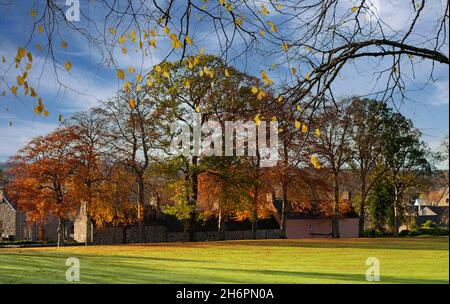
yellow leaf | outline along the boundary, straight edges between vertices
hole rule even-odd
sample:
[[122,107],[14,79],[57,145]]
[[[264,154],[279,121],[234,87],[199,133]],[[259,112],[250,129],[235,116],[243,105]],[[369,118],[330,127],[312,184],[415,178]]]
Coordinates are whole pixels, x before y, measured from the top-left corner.
[[128,73],[134,73],[135,72],[135,68],[132,66],[130,66],[127,70]]
[[284,7],[280,4],[278,4],[277,7],[278,10],[280,10]]
[[153,84],[153,79],[149,76],[147,79],[147,85],[150,87],[152,87],[154,83]]
[[308,131],[308,126],[306,124],[302,124],[302,131],[303,133],[307,133]]
[[156,48],[156,40],[155,39],[151,39],[149,42],[150,45],[154,48]]
[[24,82],[24,80],[21,76],[17,76],[17,82],[19,86],[22,86]]
[[132,110],[135,106],[135,103],[133,99],[131,98],[130,97],[129,104],[129,105]]
[[111,27],[109,27],[109,32],[113,35],[116,33],[115,29]]
[[186,80],[184,84],[185,88],[189,89],[190,88],[190,84],[189,80]]
[[42,51],[42,48],[39,42],[38,44],[37,42],[36,46],[35,46],[38,51]]
[[280,104],[281,103],[283,99],[282,96],[279,96],[277,100]]
[[228,70],[229,69],[225,69],[224,73],[226,77],[230,77],[230,74]]
[[315,135],[319,137],[321,134],[320,129],[318,128],[316,128],[315,133]]
[[200,48],[199,53],[199,54],[203,54],[204,52],[204,48]]
[[200,64],[199,63],[199,58],[198,57],[194,57],[194,63],[193,61],[194,65]]
[[257,97],[258,100],[262,100],[265,96],[265,92],[263,90],[259,90]]
[[259,31],[259,35],[262,37],[264,37],[265,33],[265,31],[261,29]]
[[130,87],[131,83],[128,81],[127,80],[124,84],[124,88],[125,92],[128,92],[126,93],[130,92]]
[[241,27],[243,23],[243,19],[241,17],[237,17],[239,18],[236,18],[235,23],[237,26]]
[[31,53],[32,52],[27,52],[27,57],[30,63],[31,62],[33,61],[33,57]]
[[117,75],[119,79],[123,80],[124,78],[124,74],[123,70],[119,69],[117,71]]
[[19,47],[17,53],[17,55],[21,58],[25,57],[27,52],[25,48]]
[[305,77],[305,78],[308,82],[310,79],[310,73],[307,73]]
[[156,30],[150,30],[150,34],[154,37],[156,37],[157,33]]
[[292,69],[292,74],[295,78],[296,74],[296,69],[294,66]]
[[277,121],[277,117],[275,116],[273,116],[272,119],[273,122],[276,122]]
[[219,4],[223,6],[225,4],[225,0],[219,0]]
[[321,167],[316,155],[312,155],[311,158],[311,162],[316,169],[320,169]]
[[171,44],[174,49],[177,49],[182,47],[182,45],[181,40],[180,42],[177,38],[176,40],[172,40],[172,43]]
[[192,45],[192,41],[190,37],[188,36],[186,36],[185,39],[187,44]]
[[118,40],[119,45],[120,44],[123,44],[125,41],[125,37],[122,35],[121,35]]
[[196,112],[199,113],[201,112],[201,109],[198,105],[195,109]]
[[67,71],[70,71],[72,66],[71,62],[67,61],[69,62],[66,62],[64,66]]
[[45,108],[41,105],[36,105],[34,108],[34,112],[35,114],[40,115],[44,109]]
[[68,43],[64,41],[62,41],[61,44],[61,48],[65,49],[66,48],[68,47]]
[[295,128],[298,129],[302,126],[301,125],[300,121],[296,120],[295,121]]
[[136,91],[140,91],[141,90],[141,86],[142,85],[138,84],[136,86]]
[[161,73],[162,70],[160,66],[158,64],[155,68],[155,71],[159,73]]
[[4,56],[2,56],[2,63],[6,63],[6,60]]
[[34,88],[30,87],[30,96],[32,97],[36,97],[36,93]]
[[13,86],[11,86],[10,90],[16,97],[17,95],[17,87]]
[[289,48],[289,45],[287,43],[283,43],[283,45],[282,46],[284,51],[287,52]]
[[48,117],[49,116],[49,112],[46,110],[44,110],[43,113],[45,117]]
[[169,72],[168,71],[164,71],[163,74],[163,75],[165,78],[169,78],[170,76]]
[[262,5],[261,3],[261,12],[264,16],[269,14],[269,12],[263,3]]
[[256,114],[258,115],[255,115],[254,120],[256,125],[259,126],[261,122],[260,118],[260,114]]
[[258,93],[258,88],[254,86],[251,87],[251,92],[254,94]]
[[38,33],[42,33],[43,31],[43,26],[42,25],[38,25],[37,29],[38,31]]
[[275,32],[273,33],[277,32],[277,29],[274,23],[270,21],[268,21],[268,25],[270,26],[272,32]]
[[137,82],[141,82],[142,80],[142,76],[139,74],[136,75],[136,80]]
[[163,31],[166,35],[170,34],[170,30],[166,25],[163,29]]
[[32,9],[30,13],[30,16],[33,18],[35,18],[37,14],[36,10],[34,9]]
[[125,54],[123,55],[127,54],[127,50],[124,46],[124,48],[122,48],[122,54]]
[[355,6],[351,8],[351,10],[352,12],[356,12],[358,9],[359,8]]

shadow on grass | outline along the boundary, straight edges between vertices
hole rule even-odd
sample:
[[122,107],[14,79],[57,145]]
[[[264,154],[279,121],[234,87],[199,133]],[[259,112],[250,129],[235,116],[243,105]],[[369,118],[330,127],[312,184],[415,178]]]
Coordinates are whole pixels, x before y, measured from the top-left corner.
[[[443,238],[421,239],[398,239],[390,238],[368,239],[361,238],[355,239],[300,239],[278,240],[265,240],[263,244],[268,247],[285,247],[308,248],[335,248],[358,249],[366,249],[370,250],[375,249],[379,249],[414,250],[432,250],[449,251],[449,241],[448,237],[441,237]],[[261,246],[261,243],[257,240],[253,241],[239,241],[237,244],[244,246]]]
[[[205,268],[207,269],[217,271],[225,271],[235,273],[244,273],[256,275],[285,276],[295,278],[303,278],[324,280],[343,281],[350,281],[356,283],[369,283],[366,279],[364,274],[329,273],[321,272],[304,272],[292,271],[270,270],[258,270],[240,269],[218,268]],[[385,276],[381,275],[381,279],[380,283],[392,283],[415,284],[448,284],[448,280],[422,279],[409,278],[389,276]]]

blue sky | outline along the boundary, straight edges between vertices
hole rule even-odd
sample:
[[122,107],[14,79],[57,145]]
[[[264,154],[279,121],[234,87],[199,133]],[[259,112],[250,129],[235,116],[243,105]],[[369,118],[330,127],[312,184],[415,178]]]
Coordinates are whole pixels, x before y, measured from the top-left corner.
[[[58,115],[69,117],[73,112],[84,110],[96,105],[100,100],[113,96],[120,86],[116,74],[116,68],[106,64],[95,47],[91,46],[78,35],[64,28],[59,35],[70,44],[67,49],[56,48],[55,56],[61,64],[70,59],[73,69],[68,74],[61,65],[57,65],[55,70],[52,64],[44,63],[46,58],[35,54],[33,67],[30,72],[29,81],[38,91],[50,113],[48,117],[38,116],[33,113],[35,102],[32,98],[21,95],[17,98],[10,93],[6,82],[15,83],[16,72],[14,68],[9,68],[18,46],[24,46],[33,50],[36,43],[44,43],[42,35],[35,35],[31,42],[27,44],[34,23],[29,14],[34,1],[17,1],[9,6],[0,6],[2,10],[0,17],[0,56],[6,56],[7,64],[0,64],[0,92],[6,90],[6,95],[0,98],[0,161],[5,161],[34,136],[47,133],[58,125]],[[424,140],[428,142],[432,148],[436,148],[443,137],[449,133],[449,109],[448,105],[449,91],[448,66],[435,66],[435,81],[425,86],[431,67],[431,62],[417,63],[413,76],[412,71],[406,71],[411,78],[408,82],[407,96],[414,101],[397,101],[396,105],[400,112],[413,120],[415,124],[424,134]],[[342,73],[333,88],[337,96],[342,97],[363,94],[374,84],[372,72],[378,62],[362,61],[356,66],[348,66]],[[391,28],[401,31],[408,23],[413,13],[408,6],[398,5],[399,1],[378,0],[380,14]],[[150,56],[143,58],[130,47],[126,56],[117,55],[117,65],[124,69],[132,65],[138,70],[145,70],[159,62],[170,49],[167,42],[162,41],[158,46],[158,50]],[[194,49],[202,47],[209,53],[217,53],[219,48],[218,42],[213,36],[207,24],[199,24],[194,30],[193,37],[203,37],[194,42]],[[263,67],[267,70],[267,58],[255,56],[248,58],[241,58],[232,62],[237,68],[259,76],[259,70]],[[102,12],[96,9],[95,1],[80,0],[81,10],[93,18],[101,18]],[[285,79],[290,71],[288,67],[283,66],[268,75],[276,82]],[[430,20],[439,9],[439,5],[434,5],[426,13]],[[425,34],[430,26],[425,18],[423,24],[418,25]],[[239,40],[234,51],[239,52]],[[354,1],[348,0],[349,8]],[[36,1],[38,5],[42,6],[42,1]],[[80,22],[86,22],[82,15]],[[60,0],[62,5],[66,1]],[[0,4],[6,1],[0,0]]]

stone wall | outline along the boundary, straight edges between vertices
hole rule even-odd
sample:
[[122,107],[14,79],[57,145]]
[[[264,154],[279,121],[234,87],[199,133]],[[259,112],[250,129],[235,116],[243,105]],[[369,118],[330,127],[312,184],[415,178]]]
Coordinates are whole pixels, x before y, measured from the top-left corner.
[[[137,226],[132,226],[125,229],[121,227],[110,227],[99,229],[94,229],[94,243],[99,244],[110,244],[133,243],[139,243],[139,231]],[[167,232],[166,227],[164,226],[146,226],[145,241],[150,243],[169,242],[185,242],[189,240],[189,236],[187,232]],[[249,229],[244,231],[225,231],[225,240],[231,240],[252,239],[252,233]],[[206,232],[197,232],[196,235],[198,241],[214,241],[218,240],[218,232],[214,231],[210,231]],[[257,239],[273,239],[279,237],[279,230],[257,230]]]
[[16,211],[9,206],[5,201],[1,200],[0,203],[0,221],[2,224],[1,230],[3,234],[14,235],[16,238]]

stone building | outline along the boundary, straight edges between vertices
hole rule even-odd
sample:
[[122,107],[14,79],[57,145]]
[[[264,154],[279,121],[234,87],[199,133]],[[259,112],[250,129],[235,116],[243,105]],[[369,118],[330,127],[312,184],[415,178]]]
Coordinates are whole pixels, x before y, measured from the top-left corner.
[[[4,193],[3,189],[0,189],[0,230],[4,238],[12,239],[18,241],[22,240],[37,241],[44,241],[51,242],[57,240],[57,232],[58,220],[56,217],[50,216],[40,223],[27,221],[27,217],[25,213],[21,211],[19,207]],[[66,239],[70,239],[72,234],[71,230],[73,229],[71,223],[66,223]]]
[[17,240],[28,239],[30,232],[26,223],[26,217],[24,213],[20,212],[15,204],[6,198],[4,194],[3,189],[0,189],[0,224],[1,222],[0,230],[2,234],[5,238],[10,237]]

